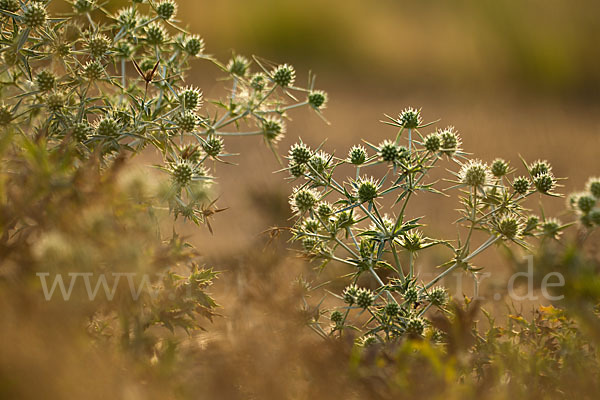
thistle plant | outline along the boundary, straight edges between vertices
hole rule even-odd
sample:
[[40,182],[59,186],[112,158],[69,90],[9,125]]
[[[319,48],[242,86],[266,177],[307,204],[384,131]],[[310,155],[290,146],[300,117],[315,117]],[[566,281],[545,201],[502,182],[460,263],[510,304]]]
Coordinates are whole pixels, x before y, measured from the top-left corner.
[[[314,150],[301,141],[292,146],[288,155],[290,179],[297,183],[290,197],[290,204],[296,220],[292,228],[293,239],[302,243],[303,252],[308,258],[320,262],[319,271],[331,262],[344,265],[345,274],[340,278],[349,284],[341,293],[334,293],[340,304],[334,310],[320,312],[329,316],[330,324],[317,318],[309,325],[322,336],[341,335],[349,328],[362,330],[366,342],[394,340],[401,337],[440,337],[428,319],[429,311],[435,309],[446,311],[449,297],[447,289],[439,285],[444,277],[456,270],[461,270],[472,277],[477,291],[477,275],[482,268],[474,264],[476,257],[494,245],[516,245],[527,250],[534,239],[549,240],[558,237],[567,226],[551,218],[539,220],[525,208],[524,202],[534,194],[558,197],[556,190],[559,186],[548,161],[537,161],[529,164],[523,161],[525,172],[521,177],[507,161],[498,158],[489,163],[471,158],[463,149],[459,132],[452,126],[424,134],[431,123],[423,124],[420,110],[407,108],[395,118],[389,117],[386,123],[399,129],[395,137],[376,144],[366,142],[353,146],[345,157],[325,153],[322,145]],[[459,237],[454,240],[429,237],[425,230],[426,218],[409,218],[411,201],[418,195],[457,194],[460,207],[458,221]],[[449,254],[447,261],[437,266],[439,273],[426,281],[419,273],[428,266],[420,264],[420,253],[435,246],[444,247]],[[443,162],[450,163],[450,175],[444,188],[428,179],[431,170]],[[579,196],[576,202],[592,213],[592,199]],[[368,287],[359,287],[359,279],[368,276]],[[483,240],[476,232],[483,232],[488,238]],[[354,169],[354,173],[346,175],[348,168]],[[385,172],[381,175],[375,175],[383,167]]]

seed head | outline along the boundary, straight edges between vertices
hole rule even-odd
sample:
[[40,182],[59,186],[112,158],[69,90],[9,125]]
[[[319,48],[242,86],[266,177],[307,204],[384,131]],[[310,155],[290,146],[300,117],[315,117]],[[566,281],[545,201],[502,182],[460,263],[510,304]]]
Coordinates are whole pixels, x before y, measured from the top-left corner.
[[537,216],[533,215],[529,216],[526,222],[525,227],[522,232],[524,233],[522,234],[531,234],[531,232],[537,228],[539,224],[539,219]]
[[333,208],[332,207],[329,203],[325,202],[320,202],[317,207],[317,213],[322,219],[326,220],[331,216],[333,212]]
[[374,300],[374,296],[372,292],[368,289],[364,288],[360,288],[357,292],[356,297],[356,303],[359,307],[363,308],[367,308],[371,306],[373,304]]
[[13,117],[12,113],[7,105],[0,105],[0,126],[5,126],[9,124],[12,121]]
[[179,115],[176,119],[177,127],[180,130],[184,132],[192,132],[195,128],[198,122],[198,118],[196,114],[190,111],[185,111]]
[[331,157],[326,153],[322,151],[318,151],[320,152],[313,154],[308,163],[312,169],[318,173],[318,174],[322,175],[328,167],[329,161]]
[[36,77],[36,82],[37,86],[40,91],[45,92],[52,90],[54,88],[56,79],[53,73],[46,70],[42,70]]
[[168,36],[163,26],[157,23],[153,23],[147,27],[146,32],[146,39],[149,44],[154,45],[160,45],[168,40]]
[[558,238],[559,234],[560,234],[561,222],[557,219],[553,218],[549,218],[541,223],[541,227],[540,225],[541,230],[545,236],[552,238]]
[[181,186],[185,186],[191,182],[193,175],[193,168],[189,163],[184,161],[185,162],[180,162],[172,166],[172,176],[173,180],[177,185]]
[[74,10],[78,13],[84,13],[92,11],[92,10],[94,6],[93,1],[89,0],[76,0],[73,5]]
[[429,151],[433,153],[437,152],[440,149],[442,142],[441,136],[436,132],[437,133],[432,133],[425,138],[424,143],[425,148]]
[[288,167],[289,170],[291,175],[296,178],[303,176],[306,171],[306,165],[304,164],[299,164],[291,160]]
[[315,109],[320,109],[325,107],[327,100],[327,95],[324,91],[318,90],[314,91],[311,91],[308,96],[308,101],[309,105]]
[[317,233],[318,232],[320,227],[320,223],[317,219],[313,218],[305,218],[303,222],[303,228],[305,232],[313,233]]
[[276,67],[272,72],[272,78],[275,83],[276,84],[282,87],[287,87],[293,85],[295,78],[295,71],[292,66],[287,64],[283,64]]
[[0,0],[0,8],[1,10],[5,10],[13,13],[19,10],[20,9],[20,5],[18,1],[19,0]]
[[100,136],[113,137],[118,136],[120,132],[120,128],[117,120],[109,116],[106,116],[98,122],[96,129],[96,134]]
[[336,310],[332,312],[330,317],[331,321],[337,325],[340,325],[343,321],[344,318],[342,313],[341,312]]
[[414,317],[407,320],[406,325],[406,333],[410,335],[418,336],[422,335],[422,334],[424,330],[424,323],[422,319],[417,317]]
[[317,203],[319,195],[314,189],[300,188],[294,188],[291,196],[290,197],[290,204],[292,209],[295,213],[300,214],[309,211],[313,209]]
[[446,289],[442,287],[435,287],[429,292],[428,297],[429,301],[435,306],[442,306],[446,304],[448,300],[448,295]]
[[201,107],[202,103],[202,98],[203,94],[200,90],[189,86],[181,91],[179,94],[180,101],[183,106],[186,110],[194,111]]
[[363,337],[360,344],[364,347],[368,347],[376,344],[378,341],[377,337],[374,335],[368,335],[364,337]]
[[240,55],[236,55],[231,59],[227,65],[227,70],[233,75],[244,77],[246,74],[250,63],[246,57]]
[[137,21],[136,13],[136,9],[132,7],[128,7],[119,10],[117,16],[117,21],[124,27],[132,27],[136,25]]
[[399,115],[400,123],[404,128],[411,129],[417,128],[421,124],[422,120],[420,115],[420,111],[409,107],[402,111]]
[[591,222],[593,222],[596,226],[600,226],[600,209],[593,209],[588,215],[589,218]]
[[355,184],[356,195],[360,203],[368,202],[373,200],[378,197],[378,185],[376,181],[372,178],[362,178],[358,180]]
[[596,199],[600,199],[600,177],[593,177],[588,180],[588,181],[586,185],[587,189]]
[[157,8],[156,9],[157,16],[162,19],[167,20],[171,19],[174,15],[176,11],[176,5],[173,1],[165,0],[158,4]]
[[541,174],[550,173],[552,169],[549,163],[545,160],[538,160],[530,165],[529,168],[530,173],[532,177],[536,177],[536,176]]
[[342,295],[345,303],[351,305],[355,304],[359,289],[356,285],[352,284],[352,285],[348,286],[343,290]]
[[309,252],[314,252],[316,247],[320,244],[318,238],[311,236],[307,236],[302,239],[302,245],[305,251],[311,253]]
[[88,39],[86,46],[90,53],[92,57],[96,58],[100,58],[104,56],[109,50],[111,46],[111,42],[105,35],[101,34],[96,34]]
[[578,197],[577,202],[577,207],[582,213],[586,214],[588,213],[595,207],[596,203],[596,199],[594,196],[587,194],[582,194]]
[[363,146],[359,145],[356,145],[351,148],[349,152],[348,159],[352,164],[356,165],[360,165],[364,164],[368,156],[366,150]]
[[309,147],[302,143],[296,143],[291,147],[289,151],[289,155],[292,160],[298,164],[304,164],[308,162],[312,156],[312,152]]
[[263,91],[265,87],[267,82],[266,77],[264,74],[259,72],[253,75],[250,82],[250,86],[255,90],[259,92]]
[[46,21],[47,17],[47,13],[43,4],[39,2],[30,2],[23,7],[23,21],[26,26],[32,29],[40,27],[44,25]]
[[276,142],[280,140],[285,132],[286,128],[285,124],[279,117],[270,116],[265,118],[262,122],[263,135],[268,142]]
[[404,248],[411,252],[415,252],[419,250],[423,247],[423,235],[421,231],[415,230],[411,230],[405,234],[402,240],[402,244]]
[[121,59],[127,59],[133,54],[133,50],[131,46],[127,42],[123,41],[120,41],[115,47],[115,51],[117,56]]
[[439,132],[441,140],[441,153],[451,157],[459,150],[461,143],[460,137],[453,126],[448,126],[447,128]]
[[61,110],[64,106],[65,100],[65,98],[63,94],[59,92],[52,92],[47,96],[46,101],[46,105],[49,110],[53,112],[57,112]]
[[516,193],[521,194],[521,195],[526,194],[529,189],[530,185],[530,183],[529,179],[523,176],[522,176],[515,178],[512,184],[514,189]]
[[88,61],[84,67],[83,75],[88,79],[92,81],[100,79],[104,76],[104,68],[101,63],[96,60],[92,61]]
[[498,178],[503,176],[507,174],[509,166],[507,162],[503,159],[497,158],[492,163],[491,167],[491,171],[494,176]]
[[408,287],[410,288],[407,288],[403,295],[404,299],[410,304],[412,304],[416,303],[419,299],[419,294],[417,289],[413,287]]
[[83,142],[84,141],[88,138],[91,133],[92,128],[91,127],[87,122],[80,122],[73,125],[72,130],[72,135],[75,140],[79,142]]
[[383,161],[388,162],[395,162],[399,158],[400,152],[399,148],[394,142],[387,140],[383,141],[385,142],[380,143],[379,148],[379,155]]
[[212,157],[216,157],[220,154],[224,147],[224,143],[222,138],[216,136],[210,135],[206,139],[202,144],[203,149],[206,154]]
[[522,223],[517,217],[511,216],[503,216],[498,222],[497,226],[498,232],[505,236],[506,238],[510,239],[514,239],[520,236],[522,232],[523,228]]
[[536,188],[540,193],[547,194],[554,188],[556,184],[556,180],[550,172],[542,173],[533,177],[533,182]]
[[386,306],[384,308],[384,312],[387,316],[392,317],[394,317],[398,315],[399,311],[399,306],[397,303],[393,302],[386,304]]
[[192,56],[196,56],[204,51],[205,46],[204,41],[202,38],[196,35],[192,35],[187,41],[185,44],[185,50],[188,54]]
[[473,187],[482,187],[490,183],[491,178],[489,169],[487,165],[478,160],[471,160],[462,166],[459,172],[459,180],[464,184]]

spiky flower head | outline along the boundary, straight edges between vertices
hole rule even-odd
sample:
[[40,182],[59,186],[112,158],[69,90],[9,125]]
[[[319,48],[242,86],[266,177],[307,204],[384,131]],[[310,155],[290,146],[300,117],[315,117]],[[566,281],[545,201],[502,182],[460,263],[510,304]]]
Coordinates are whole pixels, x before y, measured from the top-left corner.
[[330,203],[324,202],[320,202],[317,206],[317,213],[319,217],[325,220],[329,218],[333,213],[333,208]]
[[236,55],[231,59],[230,59],[226,67],[227,71],[234,75],[242,77],[246,75],[248,69],[250,64],[248,59],[245,57],[240,55]]
[[60,42],[55,42],[52,47],[52,50],[55,55],[59,57],[64,58],[71,54],[71,46],[64,42],[62,42],[58,41]]
[[590,194],[584,193],[583,193],[577,197],[577,207],[582,213],[586,214],[588,213],[595,207],[596,203],[596,198]]
[[75,140],[79,142],[83,142],[84,141],[88,138],[91,133],[92,129],[90,125],[86,122],[80,122],[75,124],[74,124],[71,130],[72,135]]
[[36,82],[37,86],[40,91],[45,92],[52,90],[54,88],[56,79],[53,73],[46,70],[42,70],[36,77]]
[[378,184],[373,177],[367,178],[365,177],[360,179],[354,183],[355,189],[355,193],[360,203],[368,202],[373,200],[378,197]]
[[539,223],[539,219],[536,215],[532,215],[528,217],[522,232],[525,235],[530,235],[538,227]]
[[1,10],[5,10],[13,13],[19,10],[20,9],[20,5],[18,0],[1,0],[0,3],[0,8]]
[[403,295],[403,296],[407,303],[412,304],[416,303],[419,299],[419,294],[418,290],[414,287],[410,287],[408,288],[407,288]]
[[267,80],[267,79],[264,73],[258,72],[253,75],[250,81],[250,85],[255,91],[259,92],[263,91],[266,86]]
[[508,173],[509,165],[506,161],[500,158],[497,158],[492,162],[491,167],[491,171],[494,176],[498,178],[504,176]]
[[201,107],[203,99],[202,100],[203,95],[200,90],[191,86],[189,86],[180,91],[179,96],[180,101],[183,106],[186,110],[194,111]]
[[421,231],[415,230],[411,230],[404,235],[401,241],[401,245],[410,252],[415,252],[419,250],[423,247],[423,235]]
[[389,140],[385,140],[384,142],[380,143],[378,153],[382,160],[386,162],[395,162],[399,158],[400,154],[400,150],[398,145],[393,142]]
[[390,317],[394,317],[398,315],[399,311],[399,306],[397,303],[393,302],[387,304],[386,305],[383,310],[386,315]]
[[588,215],[588,216],[591,222],[593,222],[596,226],[600,226],[600,209],[592,209]]
[[422,319],[417,317],[412,317],[407,320],[406,325],[406,333],[410,335],[418,336],[422,335],[422,334],[424,330],[424,323]]
[[120,131],[120,127],[117,120],[110,116],[106,116],[99,121],[96,128],[96,134],[100,136],[113,137],[119,135]]
[[165,1],[160,2],[156,8],[156,12],[158,17],[165,20],[169,20],[170,19],[175,15],[176,11],[176,4],[173,2],[169,0],[165,0]]
[[356,165],[360,165],[364,164],[368,156],[366,150],[363,146],[359,145],[354,145],[350,150],[348,155],[348,159],[352,164]]
[[471,160],[467,163],[463,164],[458,174],[460,182],[468,186],[475,187],[482,187],[489,184],[491,177],[489,169],[487,165],[479,160]]
[[340,325],[343,321],[344,318],[342,313],[341,312],[336,310],[331,313],[330,320],[337,325]]
[[293,85],[295,78],[295,70],[292,66],[287,64],[283,64],[276,67],[271,73],[273,82],[278,85],[282,87],[287,87]]
[[45,7],[42,3],[38,2],[30,2],[23,7],[23,12],[22,19],[23,17],[23,22],[28,28],[34,29],[42,26],[45,24],[47,17],[47,13]]
[[307,102],[308,101],[309,105],[315,109],[318,109],[325,108],[327,101],[327,93],[323,91],[319,90],[314,90],[309,93]]
[[306,171],[306,165],[304,164],[299,164],[295,162],[293,160],[289,163],[288,167],[290,174],[295,178],[299,178],[297,177],[303,176]]
[[368,335],[366,336],[365,336],[361,339],[359,344],[363,346],[363,347],[367,347],[375,345],[378,341],[377,337],[374,335]]
[[96,60],[88,61],[84,67],[83,72],[84,76],[91,81],[97,80],[101,79],[104,75],[104,68],[101,63]]
[[367,308],[371,306],[372,305],[374,301],[374,296],[370,289],[365,288],[361,288],[357,290],[356,299],[356,303],[359,307],[363,308]]
[[136,25],[137,21],[136,8],[132,7],[121,8],[117,13],[117,17],[116,18],[119,24],[124,28],[128,27],[132,27]]
[[196,35],[193,35],[189,37],[189,38],[186,42],[184,47],[186,52],[190,55],[192,56],[196,56],[203,53],[205,47],[204,40],[200,37]]
[[342,295],[345,303],[351,305],[352,305],[356,303],[356,297],[359,291],[358,287],[354,284],[348,286],[343,290]]
[[556,238],[560,235],[561,223],[558,219],[554,218],[549,218],[541,223],[540,228],[543,234],[548,237],[552,238]]
[[94,4],[92,0],[76,0],[73,5],[73,9],[78,13],[84,13],[92,11]]
[[4,105],[0,105],[0,126],[5,126],[9,124],[12,120],[13,119],[13,115],[8,106]]
[[404,128],[411,129],[417,128],[422,122],[422,119],[420,114],[420,110],[417,110],[411,107],[408,107],[401,112],[399,116],[400,123]]
[[293,189],[292,195],[290,197],[290,203],[292,211],[297,214],[301,214],[305,212],[309,211],[313,209],[317,203],[319,196],[318,192],[313,189],[305,188],[297,188],[299,187]]
[[586,185],[587,190],[597,199],[600,199],[600,177],[593,177],[588,180],[588,181]]
[[319,245],[319,239],[313,236],[307,236],[302,239],[302,244],[303,248],[305,251],[313,254]]
[[296,143],[291,147],[289,151],[289,155],[292,160],[298,164],[304,164],[308,162],[312,156],[312,152],[310,148],[303,143]]
[[148,44],[153,45],[160,45],[165,42],[169,38],[164,28],[161,24],[157,23],[152,23],[147,27],[145,31]]
[[536,188],[540,193],[544,194],[548,194],[554,188],[556,184],[556,180],[550,172],[542,173],[533,177],[533,182]]
[[317,233],[319,231],[320,227],[320,223],[317,219],[313,218],[306,218],[303,220],[302,227],[305,232],[313,233]]
[[212,157],[217,157],[222,151],[224,147],[224,142],[222,138],[214,135],[209,135],[202,143],[202,147],[205,153]]
[[528,178],[523,176],[522,176],[515,178],[512,184],[513,188],[515,192],[522,195],[527,193],[529,189],[530,185],[530,182]]
[[192,132],[195,128],[198,122],[198,116],[191,111],[186,111],[178,115],[175,121],[178,129],[184,132]]
[[453,126],[448,126],[446,129],[439,131],[439,133],[441,140],[441,153],[451,157],[459,150],[461,143],[460,137]]
[[90,53],[91,56],[95,58],[100,58],[104,56],[109,50],[111,46],[111,41],[105,35],[101,34],[95,34],[88,39],[86,43],[86,47]]
[[442,141],[441,137],[439,133],[435,132],[428,135],[424,140],[424,147],[429,151],[433,153],[437,152],[440,148],[442,143]]
[[535,178],[537,175],[550,173],[552,169],[548,161],[544,160],[537,160],[529,166],[529,169],[531,176]]
[[497,226],[498,232],[504,236],[509,239],[513,239],[518,238],[521,234],[523,230],[523,225],[521,221],[518,217],[508,215],[503,217],[498,221]]
[[184,186],[188,185],[191,181],[193,176],[193,166],[186,161],[180,161],[172,166],[171,176],[172,175],[173,182],[180,186]]
[[428,300],[435,306],[439,306],[437,307],[443,306],[447,303],[448,299],[448,295],[446,289],[442,287],[434,287],[428,294]]
[[263,135],[268,142],[276,142],[280,140],[283,136],[286,130],[286,127],[284,121],[277,117],[273,116],[268,116],[262,120],[262,125]]
[[127,59],[133,54],[133,50],[130,44],[124,41],[120,41],[120,42],[116,44],[115,49],[116,56],[121,59]]
[[61,110],[64,106],[65,102],[65,97],[63,93],[59,92],[51,92],[46,98],[46,105],[49,110],[53,112],[57,112]]
[[315,171],[319,174],[322,175],[329,166],[329,162],[332,156],[322,151],[313,154],[308,163],[311,169]]

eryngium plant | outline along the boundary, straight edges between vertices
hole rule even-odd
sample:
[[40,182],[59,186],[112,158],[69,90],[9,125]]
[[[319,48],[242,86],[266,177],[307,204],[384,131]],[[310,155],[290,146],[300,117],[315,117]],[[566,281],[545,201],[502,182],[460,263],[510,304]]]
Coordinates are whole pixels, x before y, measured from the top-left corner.
[[[506,160],[496,159],[489,163],[470,158],[462,149],[459,133],[451,126],[423,135],[422,130],[433,124],[423,124],[420,111],[408,107],[396,118],[389,117],[387,124],[400,129],[395,137],[377,144],[354,145],[345,157],[337,157],[318,148],[314,150],[301,142],[292,146],[288,154],[290,176],[302,182],[293,189],[289,202],[297,220],[292,229],[294,240],[301,242],[304,254],[312,259],[322,261],[321,268],[333,261],[347,266],[349,285],[340,293],[335,294],[342,305],[329,313],[331,331],[326,331],[317,318],[310,326],[323,335],[340,334],[351,325],[351,313],[361,314],[365,342],[389,340],[404,336],[417,337],[426,335],[437,340],[440,336],[427,319],[428,310],[437,308],[444,310],[449,299],[447,289],[436,284],[454,270],[463,270],[474,278],[476,291],[478,267],[473,264],[474,258],[496,243],[514,244],[527,249],[532,239],[550,240],[557,238],[566,226],[554,219],[539,218],[528,213],[523,204],[526,199],[536,193],[556,197],[557,180],[548,161],[538,161],[528,164],[524,161],[525,173],[520,177]],[[417,193],[442,194],[427,178],[429,172],[445,159],[452,162],[452,178],[445,192],[457,192],[460,204],[460,217],[457,222],[463,231],[455,241],[429,237],[423,233],[421,218],[407,218],[410,201]],[[451,250],[452,257],[438,267],[441,272],[431,280],[425,281],[420,277],[419,253],[433,246],[444,246]],[[371,275],[375,290],[358,286],[358,279],[364,274]],[[383,176],[373,176],[368,172],[381,165],[388,166]],[[488,238],[480,241],[475,231],[485,232]],[[349,166],[356,172],[346,175]],[[386,273],[387,281],[382,280],[382,273]],[[586,209],[593,207],[586,202]]]
[[[0,51],[2,58],[0,89],[0,125],[3,130],[15,131],[32,138],[44,138],[51,147],[75,142],[82,160],[97,152],[107,164],[118,154],[136,154],[148,146],[158,149],[164,161],[160,167],[172,176],[173,189],[169,204],[173,214],[201,224],[207,215],[204,207],[211,202],[204,196],[213,179],[209,160],[224,161],[228,155],[223,137],[242,135],[260,135],[269,146],[276,144],[286,132],[286,110],[306,105],[318,111],[325,106],[326,96],[323,92],[310,89],[295,87],[296,72],[289,64],[277,65],[236,55],[227,63],[222,63],[206,53],[203,39],[184,30],[176,24],[176,4],[172,1],[136,1],[112,14],[94,0],[77,0],[72,3],[72,12],[55,18],[49,15],[46,1],[0,2]],[[186,74],[193,59],[206,60],[227,75],[231,84],[227,97],[210,102],[212,107],[206,107],[201,89],[185,83]]]
[[[178,26],[175,19],[177,8],[173,0],[152,1],[138,0],[113,13],[94,0],[75,0],[68,5],[73,11],[53,17],[46,1],[0,1],[0,112],[2,183],[11,189],[3,191],[0,220],[1,276],[6,279],[5,271],[16,271],[14,281],[32,281],[34,272],[64,274],[81,273],[99,276],[126,273],[152,276],[150,284],[158,293],[156,297],[141,296],[139,301],[109,301],[92,310],[89,320],[93,330],[105,336],[108,327],[126,342],[154,353],[155,349],[145,335],[153,325],[190,330],[200,327],[198,318],[213,316],[216,303],[205,291],[216,274],[197,265],[197,252],[173,231],[172,237],[162,237],[159,226],[162,209],[200,225],[217,211],[209,192],[215,164],[227,158],[226,136],[260,135],[268,146],[274,146],[286,132],[286,111],[306,105],[320,113],[326,102],[326,93],[308,88],[297,88],[295,68],[287,64],[277,65],[236,55],[227,63],[222,63],[206,53],[204,40]],[[137,199],[137,187],[123,189],[112,183],[128,165],[126,160],[150,147],[160,154],[167,183]],[[193,59],[203,60],[218,69],[227,77],[226,97],[205,103],[201,89],[185,83]]]

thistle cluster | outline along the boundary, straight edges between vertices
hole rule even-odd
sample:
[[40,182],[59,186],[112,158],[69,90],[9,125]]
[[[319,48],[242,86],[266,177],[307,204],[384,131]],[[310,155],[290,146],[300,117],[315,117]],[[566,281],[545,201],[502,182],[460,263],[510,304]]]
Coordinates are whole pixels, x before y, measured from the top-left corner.
[[585,189],[585,191],[578,192],[570,194],[568,198],[568,207],[578,216],[579,222],[588,232],[596,228],[600,227],[600,178],[596,177],[591,177],[587,182]]
[[[51,149],[68,144],[76,147],[82,160],[99,153],[108,166],[118,156],[133,155],[150,146],[162,153],[163,161],[159,168],[172,177],[173,186],[168,204],[175,216],[182,215],[197,223],[203,222],[203,208],[210,199],[194,195],[209,191],[215,166],[209,159],[223,164],[227,156],[225,138],[251,135],[262,137],[268,146],[275,146],[285,133],[289,110],[304,106],[320,113],[327,101],[327,93],[314,89],[314,78],[304,88],[296,85],[296,70],[289,64],[275,65],[235,54],[228,62],[222,63],[205,52],[205,42],[200,36],[191,34],[177,24],[177,3],[171,0],[152,2],[134,1],[113,13],[95,0],[74,0],[70,14],[54,18],[45,2],[27,0],[22,2],[6,1],[0,3],[3,38],[0,49],[3,58],[0,87],[6,103],[0,104],[0,126],[16,134],[30,137],[42,135]],[[227,94],[222,98],[205,102],[200,88],[184,84],[193,59],[203,60],[218,69],[227,79]],[[192,162],[182,153],[190,146],[198,146]],[[193,171],[190,179],[180,170],[189,168]]]
[[[566,226],[552,218],[538,218],[529,214],[523,203],[533,195],[558,196],[554,191],[557,186],[550,163],[539,161],[531,164],[523,163],[527,176],[518,176],[508,161],[498,158],[488,163],[470,158],[462,149],[462,140],[454,127],[439,129],[425,135],[420,132],[429,125],[422,122],[420,110],[408,108],[387,124],[400,128],[395,137],[377,144],[355,145],[340,157],[324,152],[323,145],[313,148],[301,141],[291,146],[287,156],[289,179],[297,183],[290,197],[290,204],[296,219],[292,229],[294,240],[301,242],[304,256],[321,263],[320,269],[334,263],[343,265],[343,278],[350,281],[346,288],[336,296],[344,305],[332,311],[323,311],[332,317],[333,327],[328,333],[317,320],[311,326],[324,336],[339,335],[360,321],[365,337],[378,341],[394,340],[401,337],[421,337],[432,327],[428,318],[433,309],[446,309],[450,298],[446,289],[439,285],[443,278],[455,270],[461,270],[476,281],[479,269],[472,264],[474,258],[495,244],[517,245],[527,249],[530,241],[547,238],[557,238]],[[410,205],[415,196],[436,196],[443,192],[457,192],[461,207],[458,222],[460,234],[458,240],[429,237],[424,230],[426,217],[412,217]],[[447,261],[438,266],[440,271],[433,279],[423,280],[420,271],[434,267],[419,263],[420,255],[434,246],[447,253]],[[429,176],[429,172],[445,160],[458,166],[452,168],[448,187],[438,189]],[[591,212],[593,206],[587,197],[575,201]],[[488,239],[480,240],[474,231],[486,232]],[[587,185],[596,188],[596,181]]]

